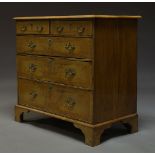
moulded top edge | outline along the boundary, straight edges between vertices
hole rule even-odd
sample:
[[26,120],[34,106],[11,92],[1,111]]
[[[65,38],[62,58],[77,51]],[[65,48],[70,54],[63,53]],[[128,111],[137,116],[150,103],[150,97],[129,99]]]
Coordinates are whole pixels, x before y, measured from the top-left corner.
[[15,17],[12,19],[19,20],[32,20],[47,19],[77,19],[92,18],[120,18],[133,19],[137,19],[142,18],[142,16],[136,15],[137,16],[122,15],[73,15],[69,16],[37,16],[21,17]]

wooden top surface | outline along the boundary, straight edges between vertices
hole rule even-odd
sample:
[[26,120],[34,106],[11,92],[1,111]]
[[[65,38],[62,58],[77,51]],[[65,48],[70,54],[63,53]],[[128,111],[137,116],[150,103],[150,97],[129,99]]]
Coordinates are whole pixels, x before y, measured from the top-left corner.
[[78,19],[93,18],[122,18],[133,19],[137,19],[142,17],[138,15],[136,16],[120,15],[72,15],[70,16],[38,16],[22,17],[15,17],[12,19],[19,20],[33,20],[37,19],[35,20],[40,19]]

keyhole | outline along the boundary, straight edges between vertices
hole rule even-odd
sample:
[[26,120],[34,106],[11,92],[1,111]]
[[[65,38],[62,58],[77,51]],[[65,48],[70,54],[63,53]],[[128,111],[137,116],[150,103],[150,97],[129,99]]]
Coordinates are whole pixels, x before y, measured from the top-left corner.
[[31,30],[33,29],[33,24],[30,24]]

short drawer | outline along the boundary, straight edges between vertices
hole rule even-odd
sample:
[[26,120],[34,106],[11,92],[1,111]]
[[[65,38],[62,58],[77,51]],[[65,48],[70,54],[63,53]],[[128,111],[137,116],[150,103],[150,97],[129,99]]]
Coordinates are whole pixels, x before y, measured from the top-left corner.
[[51,34],[55,36],[76,36],[78,37],[82,36],[86,36],[88,37],[93,35],[93,24],[91,20],[85,21],[73,21],[75,20],[71,21],[57,20],[52,20],[51,23],[51,28],[50,26],[51,32]]
[[71,88],[67,88],[62,86],[54,85],[49,83],[45,83],[28,80],[23,79],[19,79],[18,89],[19,93],[19,104],[33,108],[40,109],[44,111],[59,115],[60,116],[64,116],[73,119],[81,120],[87,122],[91,122],[92,106],[93,99],[92,98],[92,92],[90,91],[86,91],[78,89]]
[[91,89],[92,87],[92,62],[81,61],[77,60],[68,59],[58,58],[51,57],[51,58],[40,56],[26,56],[18,55],[17,58],[17,66],[18,76],[33,79],[41,80],[46,81],[50,81],[56,83],[64,84],[66,85],[79,87]]
[[83,58],[87,58],[91,59],[92,58],[93,48],[93,39],[91,38],[81,38],[57,37],[43,37],[35,36],[37,37],[31,36],[17,36],[16,39],[16,47],[17,53],[37,54],[44,55],[59,56],[68,57]]
[[17,21],[16,24],[16,33],[19,34],[49,34],[49,21],[47,20],[43,20],[39,21],[41,20],[37,21],[39,20],[31,21],[27,21],[27,20],[25,21]]

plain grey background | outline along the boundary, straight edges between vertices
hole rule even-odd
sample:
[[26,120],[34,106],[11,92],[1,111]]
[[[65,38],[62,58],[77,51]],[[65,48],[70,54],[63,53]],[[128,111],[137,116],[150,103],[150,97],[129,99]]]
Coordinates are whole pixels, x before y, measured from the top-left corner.
[[[155,152],[155,74],[155,38],[154,40],[155,32],[155,3],[107,3],[102,3],[0,3],[0,152]],[[138,39],[138,97],[137,101],[138,103],[139,125],[139,132],[134,134],[127,134],[126,129],[114,127],[106,133],[102,143],[99,146],[92,148],[83,144],[83,137],[79,130],[74,128],[70,123],[65,123],[65,122],[52,119],[45,119],[44,116],[33,114],[25,115],[26,119],[28,120],[33,118],[33,121],[22,123],[18,123],[14,121],[14,106],[17,102],[16,83],[16,73],[15,60],[16,56],[15,43],[15,22],[12,18],[16,16],[28,16],[61,15],[72,15],[76,14],[109,14],[142,15],[143,19],[139,20]]]

